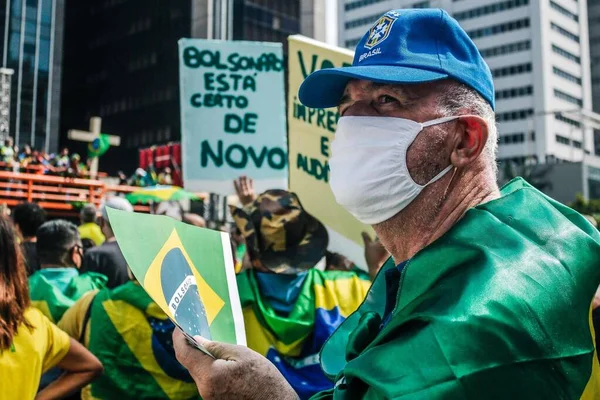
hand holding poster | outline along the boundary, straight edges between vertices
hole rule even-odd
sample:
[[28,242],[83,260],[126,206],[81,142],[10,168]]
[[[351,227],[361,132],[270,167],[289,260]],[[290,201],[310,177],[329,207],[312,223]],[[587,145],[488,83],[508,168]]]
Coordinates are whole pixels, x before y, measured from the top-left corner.
[[284,91],[284,64],[281,44],[237,41],[221,41],[197,39],[181,39],[179,44],[182,141],[184,185],[187,190],[210,192],[224,195],[233,194],[232,181],[242,173],[251,176],[255,181],[258,192],[275,188],[287,189],[287,148]]
[[149,295],[174,323],[180,327],[188,337],[199,336],[212,340],[235,344],[246,344],[245,333],[232,256],[229,236],[225,233],[196,227],[182,223],[165,216],[130,213],[108,208],[108,214],[111,225],[120,248],[133,274]]
[[289,95],[288,102],[290,190],[298,194],[306,210],[322,222],[327,228],[329,235],[329,249],[344,255],[359,266],[366,270],[361,232],[373,233],[371,228],[361,223],[337,204],[329,186],[329,169],[330,143],[333,139],[339,116],[336,109],[315,109],[307,108],[298,101],[297,94],[301,83],[309,74],[319,69],[351,65],[353,53],[344,49],[331,47],[299,35],[289,36]]

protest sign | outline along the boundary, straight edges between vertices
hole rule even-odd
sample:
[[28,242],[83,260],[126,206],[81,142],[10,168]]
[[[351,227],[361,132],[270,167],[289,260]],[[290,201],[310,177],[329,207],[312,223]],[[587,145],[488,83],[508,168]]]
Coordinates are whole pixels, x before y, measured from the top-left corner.
[[284,64],[281,44],[237,41],[225,41],[194,39],[181,39],[179,43],[182,146],[184,185],[187,190],[208,192],[226,195],[234,193],[233,180],[243,174],[253,177],[257,191],[276,188],[287,189],[287,148],[284,94]]
[[149,295],[167,315],[178,326],[188,335],[193,337],[199,335],[212,340],[235,344],[246,344],[244,325],[233,262],[231,244],[228,234],[185,224],[166,216],[130,213],[108,208],[108,214],[110,223],[120,248],[133,274]]
[[362,268],[366,268],[361,231],[372,233],[371,228],[359,222],[350,214],[337,204],[329,186],[329,169],[330,143],[333,139],[339,116],[336,109],[313,109],[302,106],[297,97],[298,90],[305,77],[319,69],[351,65],[353,53],[347,50],[330,46],[299,35],[289,36],[289,86],[288,109],[289,137],[290,190],[298,194],[305,209],[322,222],[327,228],[330,237],[329,250],[341,253]]

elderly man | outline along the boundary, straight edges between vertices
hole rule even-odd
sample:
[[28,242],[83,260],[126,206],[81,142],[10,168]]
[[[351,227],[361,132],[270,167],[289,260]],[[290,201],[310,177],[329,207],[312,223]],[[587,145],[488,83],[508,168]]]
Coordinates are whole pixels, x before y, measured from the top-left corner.
[[[321,351],[322,368],[335,382],[335,389],[320,393],[315,398],[421,399],[474,398],[599,398],[598,368],[590,325],[590,304],[600,280],[600,235],[580,214],[548,198],[518,178],[499,191],[495,181],[496,129],[494,123],[494,90],[490,71],[466,33],[442,10],[392,10],[380,18],[359,42],[352,67],[322,70],[308,77],[300,89],[299,99],[309,107],[329,107],[339,103],[341,117],[331,149],[331,187],[338,202],[361,221],[371,224],[393,258],[382,267],[364,304],[335,332]],[[272,366],[248,349],[197,339],[215,358],[196,352],[177,332],[174,342],[179,359],[191,372],[203,398],[294,399],[295,394]]]

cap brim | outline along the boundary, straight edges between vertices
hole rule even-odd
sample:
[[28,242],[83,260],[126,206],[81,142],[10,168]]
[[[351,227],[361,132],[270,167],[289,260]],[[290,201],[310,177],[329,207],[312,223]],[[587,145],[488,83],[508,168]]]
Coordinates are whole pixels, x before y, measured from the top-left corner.
[[448,78],[447,74],[438,72],[402,66],[374,65],[367,66],[354,66],[338,68],[333,68],[318,70],[307,77],[300,86],[298,95],[301,103],[310,108],[328,108],[337,106],[344,92],[347,83],[352,79],[366,80],[381,83],[407,84],[428,82]]

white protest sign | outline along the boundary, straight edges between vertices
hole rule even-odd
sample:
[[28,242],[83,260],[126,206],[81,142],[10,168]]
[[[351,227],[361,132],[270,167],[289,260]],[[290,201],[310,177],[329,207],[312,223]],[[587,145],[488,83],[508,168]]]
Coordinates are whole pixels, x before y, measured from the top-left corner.
[[288,166],[284,88],[284,67],[282,47],[281,43],[270,43],[192,39],[180,39],[179,44],[183,172],[184,185],[187,190],[209,192],[225,195],[234,193],[233,180],[243,174],[253,177],[257,193],[274,188],[287,189]]

